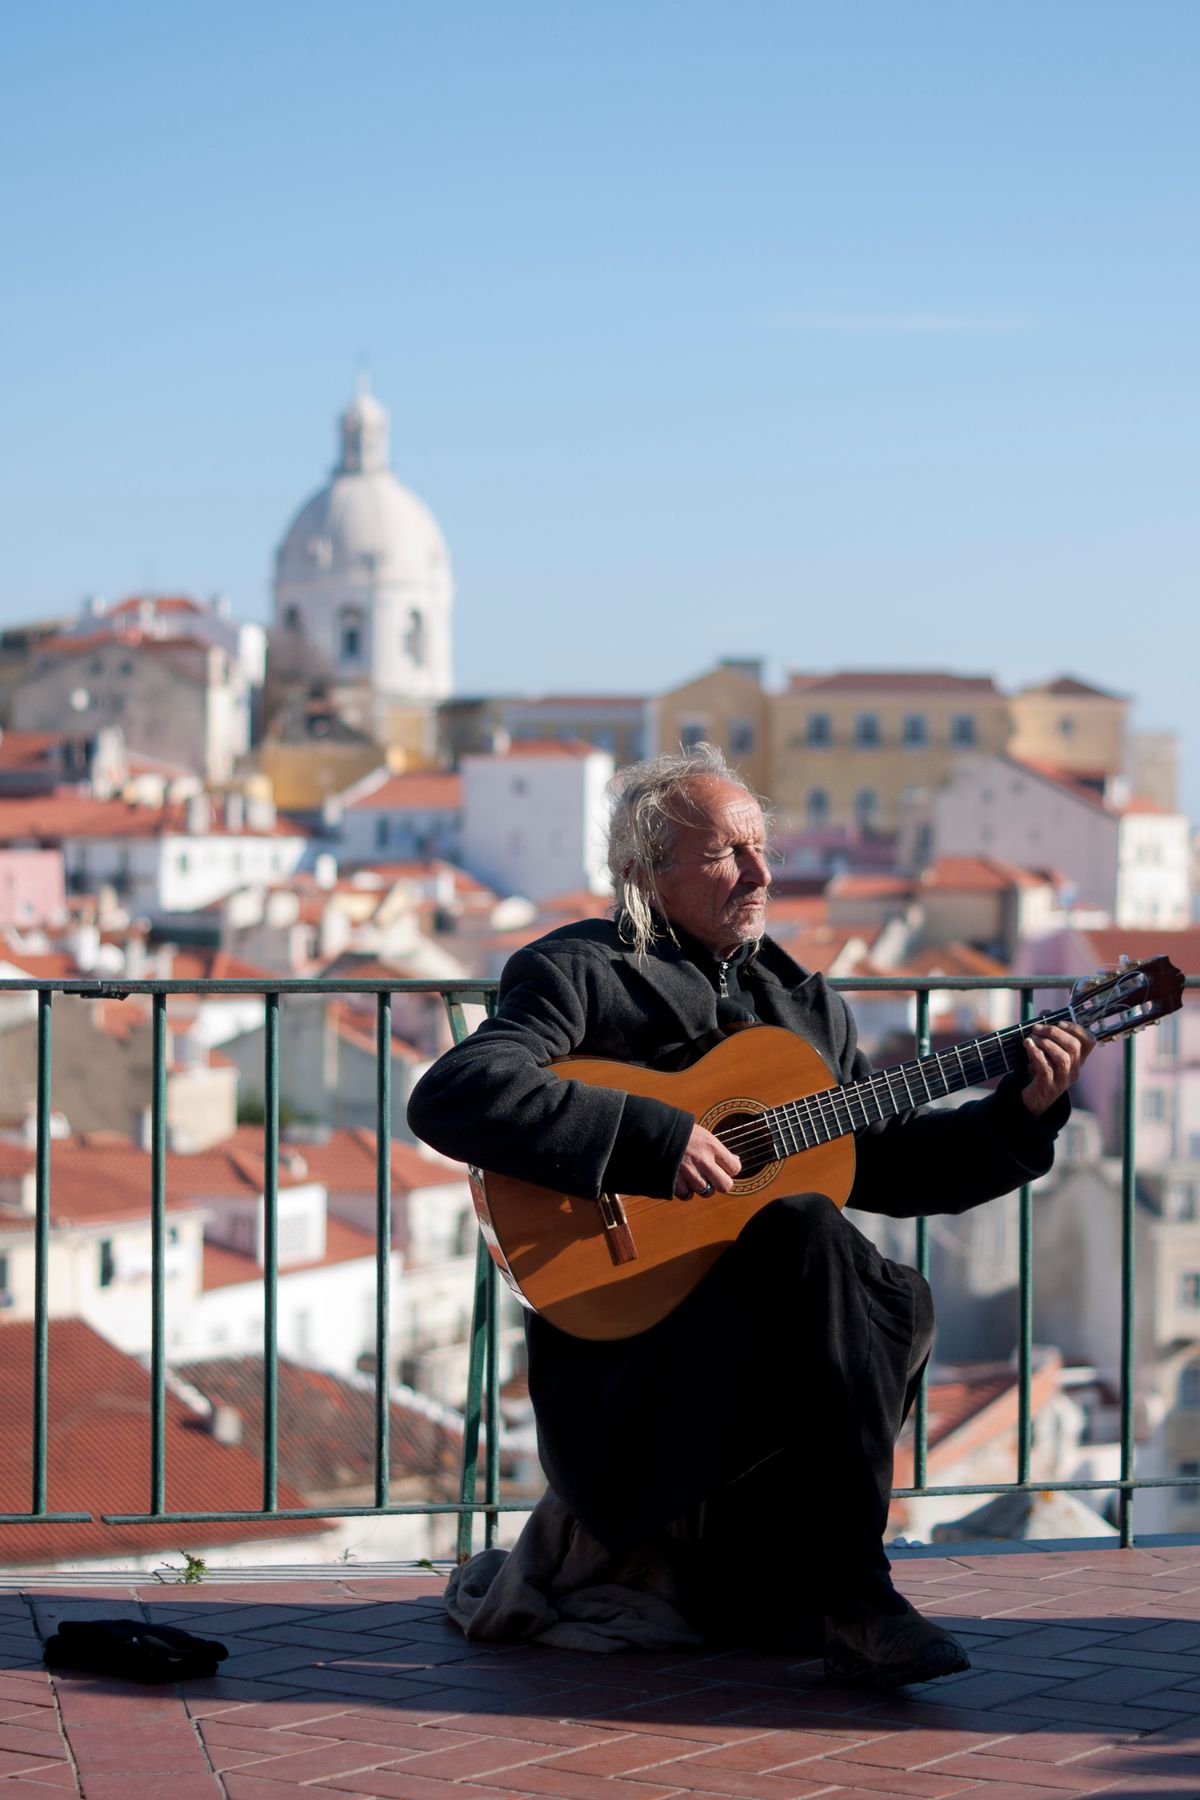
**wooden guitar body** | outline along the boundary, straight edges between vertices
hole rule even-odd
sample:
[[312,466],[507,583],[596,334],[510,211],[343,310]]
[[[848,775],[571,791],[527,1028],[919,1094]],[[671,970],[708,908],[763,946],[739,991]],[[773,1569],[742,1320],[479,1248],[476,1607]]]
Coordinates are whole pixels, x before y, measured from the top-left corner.
[[[483,1235],[499,1268],[522,1301],[566,1333],[590,1339],[619,1339],[640,1333],[663,1319],[691,1292],[756,1212],[779,1196],[814,1190],[843,1205],[854,1181],[854,1137],[842,1136],[789,1156],[756,1163],[748,1156],[732,1193],[680,1200],[629,1194],[618,1196],[635,1253],[631,1260],[615,1261],[613,1239],[599,1203],[495,1174],[471,1170],[473,1196]],[[832,1074],[818,1053],[794,1034],[774,1026],[756,1026],[737,1033],[684,1072],[666,1074],[602,1059],[569,1058],[549,1066],[558,1077],[650,1097],[694,1114],[707,1129],[723,1134],[775,1106],[834,1087]]]

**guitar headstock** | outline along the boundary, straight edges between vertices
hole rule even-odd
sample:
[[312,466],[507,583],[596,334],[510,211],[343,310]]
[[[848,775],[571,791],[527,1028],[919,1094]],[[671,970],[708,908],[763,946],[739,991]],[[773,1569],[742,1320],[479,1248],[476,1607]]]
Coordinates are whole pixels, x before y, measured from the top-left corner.
[[1164,954],[1136,962],[1123,955],[1116,965],[1077,980],[1071,994],[1071,1011],[1074,1021],[1084,1026],[1098,1041],[1138,1030],[1181,1008],[1185,977]]

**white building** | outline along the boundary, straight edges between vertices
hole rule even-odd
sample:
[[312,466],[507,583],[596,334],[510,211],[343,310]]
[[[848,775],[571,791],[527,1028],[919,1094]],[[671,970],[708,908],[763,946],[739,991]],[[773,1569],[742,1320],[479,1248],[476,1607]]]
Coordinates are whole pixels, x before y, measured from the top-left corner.
[[1165,813],[1137,799],[1125,802],[1053,770],[1000,755],[962,766],[934,798],[933,833],[935,855],[998,858],[1026,869],[1052,869],[1070,877],[1079,906],[1103,911],[1119,926],[1180,928],[1190,920],[1190,877],[1187,818],[1179,813]]
[[218,782],[230,779],[237,759],[250,748],[256,698],[264,680],[264,634],[260,625],[234,625],[225,600],[209,606],[185,597],[148,597],[125,600],[110,611],[99,598],[86,603],[81,620],[67,632],[43,641],[13,697],[13,724],[25,731],[61,731],[68,722],[73,732],[89,735],[118,726],[129,749]]
[[463,798],[463,780],[458,774],[429,771],[394,773],[381,766],[326,803],[325,820],[338,831],[338,856],[341,863],[390,863],[435,857],[456,861],[460,847]]
[[610,886],[605,865],[604,836],[607,819],[606,788],[615,770],[612,756],[579,741],[514,744],[505,754],[463,758],[463,818],[461,860],[470,873],[501,894],[518,894],[535,901],[580,889],[603,894]]
[[0,799],[0,845],[15,847],[61,845],[68,891],[95,894],[103,885],[112,889],[129,915],[163,923],[202,910],[249,883],[270,885],[295,872],[305,855],[307,838],[277,822],[273,809],[247,808],[240,795],[229,795],[222,804],[201,793],[181,801],[144,805],[118,799],[100,801],[69,794]]
[[389,466],[387,411],[363,386],[341,418],[341,456],[330,481],[305,503],[288,529],[278,552],[274,592],[276,625],[284,640],[311,651],[311,669],[326,674],[342,716],[383,741],[402,741],[406,734],[399,720],[415,708],[430,709],[449,694],[451,685],[450,620],[453,586],[447,546],[427,506],[397,480]]

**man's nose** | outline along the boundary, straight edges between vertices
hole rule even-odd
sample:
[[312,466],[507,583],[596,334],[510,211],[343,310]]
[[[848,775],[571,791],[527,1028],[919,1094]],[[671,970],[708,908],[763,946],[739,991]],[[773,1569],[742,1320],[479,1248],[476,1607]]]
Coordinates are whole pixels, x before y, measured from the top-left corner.
[[770,882],[770,871],[765,857],[759,853],[749,852],[743,856],[740,873],[743,884],[758,887],[767,887]]

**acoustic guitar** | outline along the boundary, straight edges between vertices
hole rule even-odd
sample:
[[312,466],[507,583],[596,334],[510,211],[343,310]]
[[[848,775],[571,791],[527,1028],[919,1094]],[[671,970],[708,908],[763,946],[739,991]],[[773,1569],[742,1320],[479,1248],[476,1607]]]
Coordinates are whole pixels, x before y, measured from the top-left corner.
[[606,1193],[597,1201],[471,1168],[471,1189],[481,1230],[500,1271],[521,1302],[567,1333],[589,1339],[617,1339],[643,1332],[666,1316],[689,1294],[756,1213],[778,1196],[817,1191],[844,1206],[854,1182],[854,1134],[881,1120],[1025,1066],[1023,1040],[1035,1023],[1078,1023],[1102,1040],[1140,1029],[1182,1006],[1183,976],[1164,955],[1081,978],[1067,1006],[1021,1024],[880,1071],[863,1081],[840,1086],[819,1054],[800,1037],[782,1028],[758,1024],[735,1033],[683,1072],[663,1073],[606,1059],[569,1057],[547,1065],[557,1078],[649,1096],[691,1113],[739,1156],[742,1168],[731,1192],[687,1199]]

